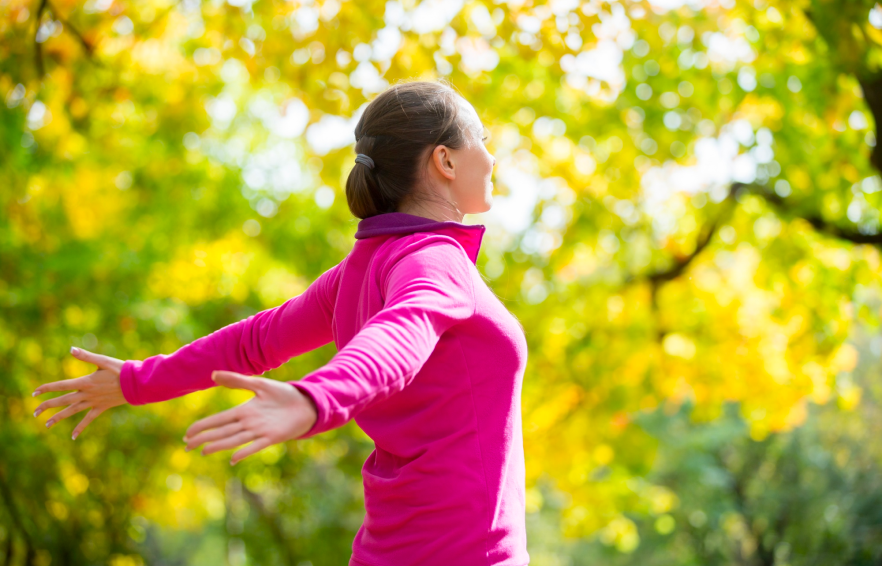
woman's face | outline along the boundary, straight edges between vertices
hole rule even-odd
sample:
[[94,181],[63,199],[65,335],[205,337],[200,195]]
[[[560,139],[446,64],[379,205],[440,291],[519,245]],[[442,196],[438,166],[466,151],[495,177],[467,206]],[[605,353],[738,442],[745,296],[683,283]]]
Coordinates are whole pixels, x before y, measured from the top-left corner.
[[457,166],[457,173],[450,186],[451,195],[457,204],[460,211],[465,214],[475,214],[485,212],[491,208],[493,187],[492,178],[492,171],[495,164],[495,159],[486,148],[483,137],[484,128],[473,106],[462,98],[458,98],[463,115],[463,124],[467,131],[467,144],[459,149],[453,151]]

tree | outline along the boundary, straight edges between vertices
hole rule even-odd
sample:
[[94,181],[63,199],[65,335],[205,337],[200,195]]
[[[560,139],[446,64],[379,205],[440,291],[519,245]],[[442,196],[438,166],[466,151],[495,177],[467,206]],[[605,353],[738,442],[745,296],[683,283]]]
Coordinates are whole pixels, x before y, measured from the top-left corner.
[[[579,538],[617,526],[636,535],[619,539],[618,550],[634,552],[640,533],[629,513],[649,503],[627,485],[651,472],[660,444],[634,420],[647,409],[673,414],[686,402],[696,423],[712,421],[735,405],[755,442],[802,425],[814,403],[855,407],[862,389],[849,377],[860,356],[847,339],[857,323],[879,328],[879,177],[874,167],[882,11],[872,2],[747,0],[620,2],[314,2],[146,2],[41,0],[0,5],[0,208],[0,369],[3,373],[0,463],[3,539],[13,563],[64,562],[158,560],[211,549],[213,542],[172,551],[171,534],[153,538],[153,528],[207,529],[203,541],[229,540],[227,558],[260,557],[260,562],[340,563],[360,519],[358,467],[371,445],[354,425],[231,471],[220,458],[202,460],[174,444],[191,421],[241,398],[210,392],[105,416],[72,444],[59,429],[39,434],[28,395],[39,382],[89,371],[64,355],[72,344],[131,359],[169,350],[293,295],[348,252],[354,227],[341,191],[353,158],[351,131],[360,108],[395,79],[447,76],[477,108],[489,132],[501,196],[483,221],[491,225],[479,264],[492,286],[528,329],[530,359],[523,400],[531,511],[541,510],[543,481],[569,495],[561,528]],[[333,355],[328,347],[271,372],[278,379],[294,379]]]

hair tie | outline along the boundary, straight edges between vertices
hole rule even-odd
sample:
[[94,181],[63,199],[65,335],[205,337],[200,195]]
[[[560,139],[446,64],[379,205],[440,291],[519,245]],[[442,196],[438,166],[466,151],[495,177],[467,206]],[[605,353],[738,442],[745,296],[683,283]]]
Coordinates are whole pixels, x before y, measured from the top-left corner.
[[359,163],[366,165],[369,169],[374,170],[375,164],[372,158],[364,154],[357,154],[354,162]]

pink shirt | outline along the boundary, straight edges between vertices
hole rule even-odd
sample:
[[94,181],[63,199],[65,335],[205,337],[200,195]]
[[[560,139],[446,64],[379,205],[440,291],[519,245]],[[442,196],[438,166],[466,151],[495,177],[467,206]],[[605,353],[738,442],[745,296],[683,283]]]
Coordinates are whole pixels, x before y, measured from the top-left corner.
[[432,220],[402,213],[387,213],[360,221],[353,249],[342,262],[319,277],[302,295],[203,337],[173,353],[125,363],[120,376],[124,397],[133,405],[161,401],[213,386],[211,371],[220,369],[255,375],[277,367],[293,357],[333,341],[339,351],[328,364],[292,383],[315,401],[319,419],[304,438],[340,426],[353,418],[377,446],[363,466],[366,517],[354,540],[350,566],[463,565],[521,566],[528,563],[525,527],[525,475],[519,396],[528,351],[522,328],[483,281],[475,265],[485,227]]

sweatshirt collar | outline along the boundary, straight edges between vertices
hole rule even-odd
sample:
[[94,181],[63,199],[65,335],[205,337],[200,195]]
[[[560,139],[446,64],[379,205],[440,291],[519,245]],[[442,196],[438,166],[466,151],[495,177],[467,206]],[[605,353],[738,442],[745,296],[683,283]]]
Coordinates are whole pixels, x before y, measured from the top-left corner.
[[469,225],[451,221],[440,221],[400,212],[391,212],[377,215],[361,220],[358,225],[354,238],[361,239],[384,235],[403,235],[418,232],[441,232],[454,238],[463,248],[473,263],[477,261],[483,235],[486,229],[485,225]]

